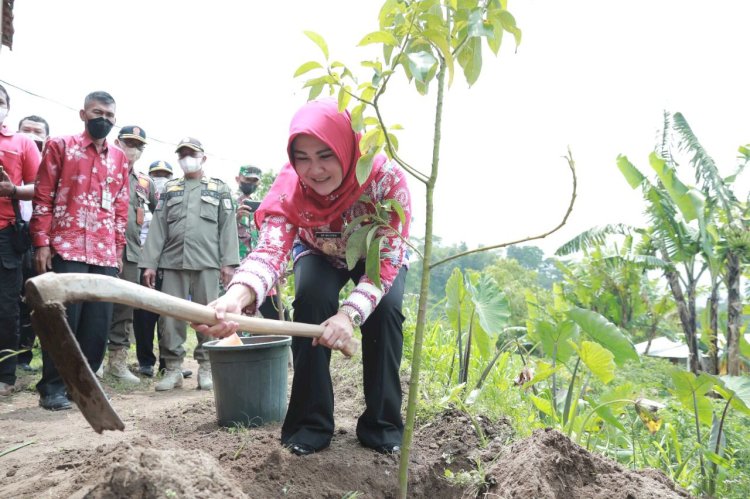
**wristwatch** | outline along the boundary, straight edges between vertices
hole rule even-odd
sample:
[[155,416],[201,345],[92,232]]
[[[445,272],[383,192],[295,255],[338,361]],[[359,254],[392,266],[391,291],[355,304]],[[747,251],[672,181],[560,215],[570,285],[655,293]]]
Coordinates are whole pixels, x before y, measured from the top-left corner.
[[340,311],[347,315],[353,327],[359,327],[362,322],[362,318],[360,313],[354,308],[347,305],[341,307]]

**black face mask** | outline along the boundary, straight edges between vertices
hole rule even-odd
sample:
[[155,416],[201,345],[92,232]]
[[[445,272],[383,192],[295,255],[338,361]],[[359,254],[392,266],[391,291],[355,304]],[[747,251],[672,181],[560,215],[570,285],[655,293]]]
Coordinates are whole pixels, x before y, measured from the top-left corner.
[[86,123],[86,128],[91,137],[95,139],[102,139],[106,137],[109,133],[114,125],[110,121],[103,117],[99,117],[94,119],[88,120]]
[[243,194],[248,195],[252,194],[253,193],[257,190],[257,184],[243,183],[239,183],[239,187]]

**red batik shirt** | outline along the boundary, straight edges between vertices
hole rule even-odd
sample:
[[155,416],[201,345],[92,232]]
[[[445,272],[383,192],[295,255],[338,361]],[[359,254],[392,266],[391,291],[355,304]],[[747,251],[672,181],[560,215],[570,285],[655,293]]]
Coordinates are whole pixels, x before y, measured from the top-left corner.
[[[34,182],[40,158],[36,143],[23,134],[11,132],[4,124],[0,128],[0,163],[14,185],[30,184]],[[15,222],[15,213],[11,198],[0,198],[0,229],[4,229]]]
[[[124,246],[129,204],[128,163],[124,153],[118,147],[111,147],[105,140],[101,154],[97,152],[96,147],[88,133],[84,132],[78,135],[59,137],[48,140],[38,172],[33,203],[34,209],[30,227],[35,247],[50,246],[53,254],[59,254],[64,260],[84,262],[92,265],[115,267]],[[108,203],[102,201],[108,197],[112,200]]]

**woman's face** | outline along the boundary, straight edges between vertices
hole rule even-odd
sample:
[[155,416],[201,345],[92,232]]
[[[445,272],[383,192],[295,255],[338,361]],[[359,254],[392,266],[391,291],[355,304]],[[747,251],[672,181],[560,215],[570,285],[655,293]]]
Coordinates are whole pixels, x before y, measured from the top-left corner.
[[337,157],[327,144],[312,136],[303,134],[298,136],[294,140],[292,148],[295,169],[302,182],[321,196],[329,195],[341,185],[343,178],[343,169]]

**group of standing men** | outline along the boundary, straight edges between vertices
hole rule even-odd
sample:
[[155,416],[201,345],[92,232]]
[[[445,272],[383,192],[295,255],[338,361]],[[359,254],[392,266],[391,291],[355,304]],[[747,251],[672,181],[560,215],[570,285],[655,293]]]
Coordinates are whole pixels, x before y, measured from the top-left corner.
[[[219,296],[219,285],[229,283],[243,251],[253,244],[252,204],[243,202],[259,184],[261,170],[248,166],[241,167],[237,179],[241,190],[236,200],[225,182],[205,175],[206,154],[200,141],[187,136],[180,141],[175,152],[184,176],[172,179],[172,168],[165,160],[152,163],[146,176],[133,169],[147,143],[146,132],[138,126],[123,126],[112,146],[105,140],[116,122],[116,103],[107,92],[93,92],[86,97],[80,115],[86,129],[80,134],[47,139],[40,158],[39,148],[26,134],[10,132],[3,122],[11,101],[6,90],[0,86],[0,198],[0,350],[17,350],[19,346],[19,295],[23,281],[21,257],[10,244],[15,225],[18,200],[34,200],[30,226],[36,272],[87,273],[115,276],[206,305]],[[67,305],[68,322],[92,371],[100,371],[108,345],[110,374],[132,384],[141,382],[126,365],[131,336],[135,338],[140,375],[153,376],[156,358],[152,352],[156,315],[116,304],[87,302]],[[164,316],[158,318],[160,364],[164,375],[155,385],[155,390],[169,390],[183,385],[187,323]],[[42,376],[37,386],[42,407],[51,411],[71,408],[61,377],[50,356],[42,349]],[[199,364],[198,389],[212,390],[211,367],[203,343],[209,339],[199,334],[194,355]],[[13,354],[0,362],[0,396],[11,395],[16,378],[16,358]]]

